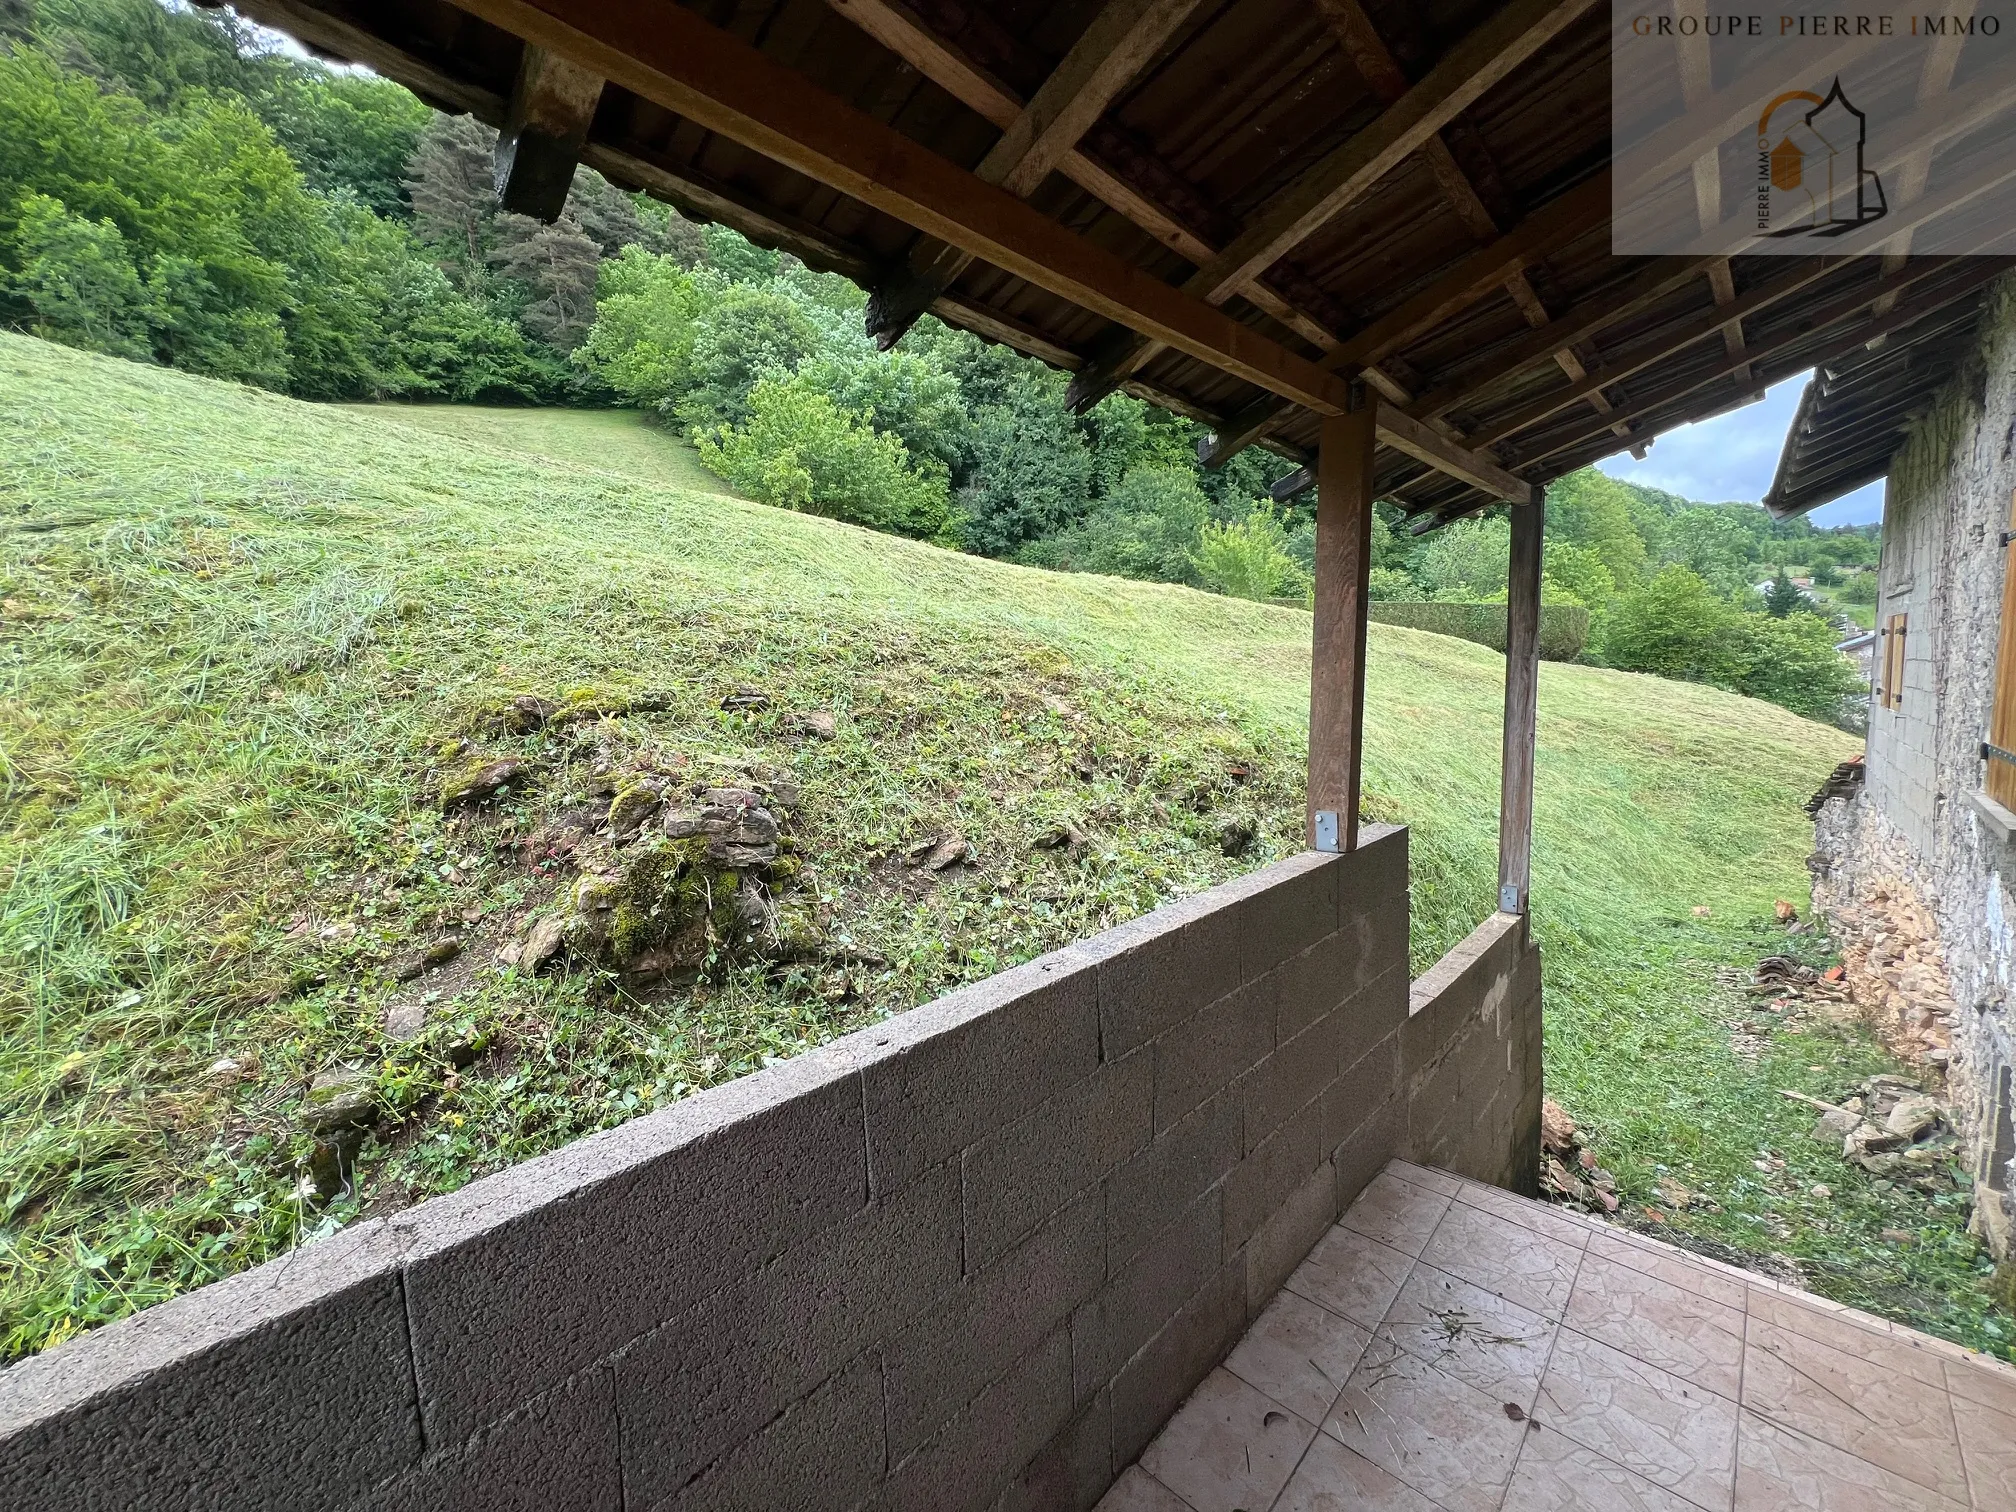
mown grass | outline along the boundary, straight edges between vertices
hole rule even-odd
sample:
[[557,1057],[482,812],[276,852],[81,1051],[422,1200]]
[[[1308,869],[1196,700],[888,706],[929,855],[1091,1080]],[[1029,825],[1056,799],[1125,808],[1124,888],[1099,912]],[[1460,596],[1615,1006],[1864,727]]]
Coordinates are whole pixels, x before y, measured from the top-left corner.
[[[0,1126],[0,1342],[18,1355],[260,1259],[357,1215],[400,1205],[746,1070],[1299,848],[1308,615],[1184,590],[1012,568],[660,481],[663,436],[612,416],[325,408],[0,336],[0,597],[5,599]],[[1723,1243],[1821,1257],[1814,1283],[1979,1344],[1994,1337],[1963,1215],[1825,1163],[1831,1208],[1788,1197],[1750,1165],[1768,1147],[1801,1173],[1823,1156],[1777,1084],[1830,1093],[1878,1054],[1857,1035],[1805,1035],[1753,1066],[1729,1048],[1737,1001],[1712,968],[1763,953],[1772,899],[1799,895],[1810,834],[1797,805],[1853,742],[1774,708],[1692,686],[1551,663],[1542,670],[1535,925],[1548,952],[1550,1077],[1638,1204],[1667,1164],[1722,1204],[1684,1219]],[[485,965],[500,931],[545,885],[432,801],[445,746],[501,695],[670,689],[671,708],[552,734],[478,737],[482,753],[532,755],[544,775],[516,804],[523,827],[587,787],[595,768],[647,760],[786,766],[802,781],[805,883],[853,965],[737,966],[683,991],[632,996],[588,971],[528,980]],[[1501,659],[1470,643],[1375,625],[1368,700],[1367,811],[1413,826],[1416,964],[1431,962],[1493,906]],[[357,1193],[322,1209],[297,1194],[295,1108],[308,1077],[339,1060],[373,1066],[386,1116],[363,1151]],[[954,828],[975,843],[977,865],[932,887],[900,880],[891,853]],[[463,919],[480,940],[435,987],[394,982],[387,963]],[[436,1028],[410,1044],[383,1033],[384,1009],[426,989]],[[835,741],[793,742],[779,716],[816,707],[838,713]],[[1092,837],[1080,850],[1035,851],[1033,838],[1068,819]],[[1234,860],[1217,843],[1227,819],[1253,824],[1258,842]],[[768,711],[723,712],[723,694],[749,684],[771,695]],[[1874,1239],[1884,1226],[1927,1235],[1908,1251]],[[483,1052],[457,1072],[450,1040]]]

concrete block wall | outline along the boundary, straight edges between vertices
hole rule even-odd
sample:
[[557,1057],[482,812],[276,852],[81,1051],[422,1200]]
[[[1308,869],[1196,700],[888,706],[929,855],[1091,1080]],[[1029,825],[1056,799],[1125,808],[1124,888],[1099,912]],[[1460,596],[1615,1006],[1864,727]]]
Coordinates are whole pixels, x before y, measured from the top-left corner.
[[28,1508],[579,1509],[1040,1509],[1089,1507],[1242,1331],[1366,1180],[1392,1155],[1442,1149],[1466,1175],[1516,1171],[1529,1102],[1537,1140],[1538,1067],[1513,1024],[1533,954],[1502,929],[1425,999],[1409,997],[1406,834],[1384,828],[1350,856],[1301,855],[784,1063],[176,1300],[0,1373],[0,1506]]

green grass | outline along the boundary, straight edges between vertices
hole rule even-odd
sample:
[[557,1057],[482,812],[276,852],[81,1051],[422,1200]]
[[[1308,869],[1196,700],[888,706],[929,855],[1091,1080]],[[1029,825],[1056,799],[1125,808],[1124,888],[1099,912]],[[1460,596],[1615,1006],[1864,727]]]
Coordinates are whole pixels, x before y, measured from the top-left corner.
[[[623,415],[319,407],[0,336],[0,598],[5,600],[0,878],[0,1355],[29,1352],[372,1212],[389,1210],[732,1076],[1300,848],[1309,616],[1171,587],[1018,569],[741,501],[675,473],[666,438]],[[1808,1120],[1776,1087],[1834,1093],[1881,1058],[1855,1033],[1787,1034],[1755,1065],[1730,1049],[1741,1000],[1714,972],[1781,946],[1771,901],[1800,895],[1811,834],[1798,804],[1854,742],[1772,707],[1690,685],[1555,663],[1542,668],[1535,924],[1547,952],[1550,1078],[1638,1205],[1666,1165],[1721,1204],[1685,1217],[1708,1241],[1811,1259],[1816,1286],[1979,1344],[1995,1329],[1960,1206],[1878,1187],[1802,1140]],[[794,907],[819,917],[825,950],[790,966],[723,962],[693,987],[635,995],[586,970],[528,980],[487,965],[511,924],[553,891],[502,843],[595,789],[597,768],[724,771],[754,762],[791,770],[803,785]],[[1493,906],[1501,658],[1468,642],[1374,625],[1369,675],[1366,810],[1412,826],[1417,967],[1455,942]],[[363,1153],[357,1192],[323,1209],[297,1196],[295,1111],[307,1078],[339,1060],[372,1067],[385,1116]],[[480,714],[506,694],[670,692],[663,710],[521,737],[485,733]],[[441,817],[435,787],[459,740],[538,763],[534,787],[480,825]],[[956,828],[976,846],[971,870],[920,886],[894,858],[908,843]],[[465,919],[476,940],[436,984],[394,982],[387,963]],[[430,991],[433,1028],[404,1045],[381,1031],[384,1009]],[[838,712],[837,740],[794,743],[780,716],[815,707]],[[1216,839],[1228,820],[1256,826],[1255,848],[1231,861]],[[1031,842],[1068,819],[1093,843],[1054,853]],[[769,710],[724,712],[723,695],[749,684],[771,695]],[[1925,1235],[1907,1250],[1875,1238],[1887,1226]],[[1813,1180],[1834,1186],[1831,1206],[1798,1196]],[[451,1041],[481,1052],[457,1073]]]

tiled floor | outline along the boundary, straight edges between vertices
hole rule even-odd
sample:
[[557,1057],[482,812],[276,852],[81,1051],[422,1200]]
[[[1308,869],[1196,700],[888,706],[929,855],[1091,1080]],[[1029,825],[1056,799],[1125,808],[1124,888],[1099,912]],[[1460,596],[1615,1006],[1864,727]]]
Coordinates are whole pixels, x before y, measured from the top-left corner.
[[1314,1250],[1224,1363],[1203,1383],[1101,1503],[1100,1512],[1659,1512],[1821,1510],[1828,1512],[2016,1512],[2016,1372],[1922,1335],[1596,1222],[1398,1161],[1381,1174]]

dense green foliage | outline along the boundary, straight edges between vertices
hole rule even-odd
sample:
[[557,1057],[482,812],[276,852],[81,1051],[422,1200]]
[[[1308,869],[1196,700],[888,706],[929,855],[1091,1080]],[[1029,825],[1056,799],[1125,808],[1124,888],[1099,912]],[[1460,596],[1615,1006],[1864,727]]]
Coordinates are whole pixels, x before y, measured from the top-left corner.
[[[1375,622],[1394,624],[1468,640],[1504,652],[1508,636],[1507,611],[1503,603],[1379,601],[1370,606],[1369,615]],[[1545,660],[1572,661],[1581,656],[1589,641],[1591,613],[1581,605],[1542,603],[1538,654]]]

